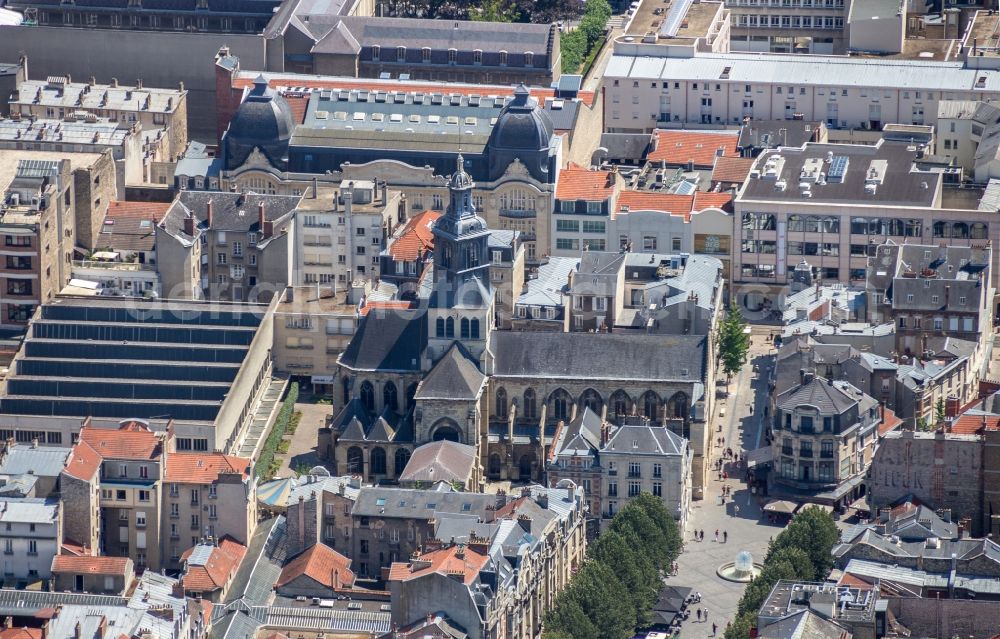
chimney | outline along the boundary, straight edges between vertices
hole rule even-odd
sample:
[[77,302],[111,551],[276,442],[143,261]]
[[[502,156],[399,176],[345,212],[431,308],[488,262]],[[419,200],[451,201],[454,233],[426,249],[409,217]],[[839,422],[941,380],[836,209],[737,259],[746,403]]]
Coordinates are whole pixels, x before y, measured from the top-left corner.
[[808,384],[814,380],[815,374],[813,370],[807,369],[800,369],[800,381],[802,386]]
[[90,76],[88,84],[92,87],[96,85],[96,79],[94,76]]
[[573,482],[568,482],[566,489],[566,498],[570,503],[574,503],[576,486]]
[[183,81],[179,82],[179,90],[180,92],[184,92],[185,90],[185,86]]
[[37,437],[32,439],[31,444],[32,449],[37,449],[39,444],[39,441]]
[[526,515],[522,514],[518,516],[517,521],[518,524],[524,532],[530,533],[531,527],[532,519]]
[[318,179],[315,175],[312,180],[313,191],[312,195],[312,199],[317,199],[318,197]]
[[213,201],[209,200],[206,206],[206,222],[209,229],[213,228]]
[[190,214],[184,218],[183,222],[183,226],[185,234],[193,237],[195,234],[195,218]]
[[11,616],[6,616],[4,622],[4,627],[8,629],[12,628],[12,624],[13,620]]
[[117,78],[112,78],[111,81],[110,86],[114,88],[118,88],[119,84]]
[[142,79],[140,78],[138,78],[136,82],[136,89],[141,89],[143,88],[142,83]]
[[820,298],[820,282],[817,280],[815,284],[815,299],[817,302]]
[[[258,223],[261,233],[263,233],[266,222],[265,210],[264,203],[260,202],[258,205]],[[268,238],[270,235],[268,233]]]
[[945,407],[945,416],[948,418],[954,418],[958,416],[960,409],[960,400],[958,396],[954,395],[950,395],[946,398]]

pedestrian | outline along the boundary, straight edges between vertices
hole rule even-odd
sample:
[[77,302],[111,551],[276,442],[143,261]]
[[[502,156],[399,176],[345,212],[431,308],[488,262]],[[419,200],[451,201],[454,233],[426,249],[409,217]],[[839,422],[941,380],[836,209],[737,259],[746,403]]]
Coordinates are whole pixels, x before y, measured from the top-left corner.
[[704,539],[704,529],[702,529],[701,532],[701,541],[705,540]]
[[713,623],[712,626],[712,635],[713,637],[716,636],[717,631],[717,627],[715,623]]
[[700,622],[702,618],[702,612],[700,608],[699,607],[696,611],[696,616],[698,621]]
[[706,607],[706,609],[704,609],[704,618],[707,623],[708,619],[709,611]]
[[718,542],[719,536],[719,531],[717,528],[715,531],[715,541]]
[[734,505],[734,514],[737,518],[739,516],[739,512],[740,510],[738,505]]
[[723,531],[723,537],[724,543],[727,543],[728,535],[727,531]]
[[724,470],[722,473],[723,477],[723,480],[727,480],[728,479],[728,475],[727,471]]

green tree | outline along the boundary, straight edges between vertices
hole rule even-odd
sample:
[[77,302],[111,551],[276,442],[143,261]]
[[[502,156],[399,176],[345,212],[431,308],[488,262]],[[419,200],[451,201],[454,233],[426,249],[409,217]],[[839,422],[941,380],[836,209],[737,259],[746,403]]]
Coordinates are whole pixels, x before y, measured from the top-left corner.
[[811,558],[803,549],[795,547],[787,546],[775,551],[771,556],[771,561],[786,561],[795,569],[796,579],[804,581],[814,581],[817,577]]
[[719,328],[718,343],[718,350],[723,369],[727,377],[727,385],[733,375],[737,373],[746,362],[750,344],[750,336],[744,332],[747,324],[739,309],[734,309],[729,312]]
[[544,637],[548,639],[556,639],[560,637],[567,636],[573,639],[600,639],[596,628],[573,595],[576,587],[575,579],[572,584],[558,596],[555,604],[545,617],[545,632]]
[[521,13],[516,6],[502,0],[484,0],[478,8],[470,8],[468,18],[473,21],[490,22],[519,22],[521,17]]
[[945,421],[946,416],[946,412],[945,403],[943,398],[938,398],[938,399],[935,405],[935,415],[936,425],[940,424]]
[[682,550],[683,542],[681,534],[676,521],[661,499],[648,492],[642,492],[629,503],[640,507],[653,521],[656,526],[663,532],[666,539],[666,546],[669,554],[668,563],[673,562]]
[[749,613],[751,614],[740,615],[730,624],[726,628],[724,632],[724,639],[750,639],[751,631],[756,626],[756,613]]
[[664,571],[673,559],[669,551],[668,542],[666,535],[645,512],[640,506],[630,503],[616,515],[611,524],[611,529],[620,532],[627,530],[631,531],[641,541],[641,545],[637,548],[644,557],[659,571]]
[[658,574],[644,559],[635,548],[630,546],[625,537],[616,531],[607,531],[588,547],[588,556],[592,561],[600,563],[611,568],[629,594],[636,613],[635,618],[632,622],[633,627],[645,627],[651,623],[651,607],[658,593],[660,582]]
[[570,32],[565,32],[560,35],[560,51],[562,72],[571,74],[577,72],[586,54],[587,44],[585,35],[579,30],[575,30]]
[[631,599],[623,584],[609,567],[600,562],[589,561],[585,563],[583,568],[575,578],[572,596],[589,618],[601,639],[628,639],[635,628],[636,611],[631,605]]
[[567,632],[556,630],[545,630],[542,635],[542,639],[575,639],[575,637]]
[[737,610],[737,615],[754,614],[758,611],[775,584],[780,580],[797,580],[797,573],[795,567],[790,563],[784,560],[767,562],[761,572],[746,588],[739,602]]
[[823,578],[828,574],[833,564],[832,549],[839,539],[839,532],[830,514],[814,505],[800,511],[782,533],[772,542],[765,560],[765,566],[779,550],[788,547],[798,548],[805,551],[812,562],[816,578]]

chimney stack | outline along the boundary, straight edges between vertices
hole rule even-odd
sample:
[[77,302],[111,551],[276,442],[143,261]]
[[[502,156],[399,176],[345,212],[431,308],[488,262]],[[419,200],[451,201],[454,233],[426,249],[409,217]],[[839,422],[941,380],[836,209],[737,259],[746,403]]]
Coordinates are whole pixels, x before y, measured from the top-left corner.
[[189,214],[184,218],[183,223],[184,233],[194,238],[195,232],[195,218]]
[[318,179],[315,175],[312,180],[313,191],[312,198],[313,199],[317,199],[318,197]]
[[138,78],[136,82],[136,87],[137,89],[141,89],[143,88],[142,83],[142,79],[140,78]]
[[117,78],[112,78],[110,83],[111,87],[116,88],[119,86]]
[[261,233],[263,233],[266,220],[264,203],[260,202],[258,205],[258,223]]
[[209,200],[206,206],[206,222],[209,229],[213,228],[213,201]]

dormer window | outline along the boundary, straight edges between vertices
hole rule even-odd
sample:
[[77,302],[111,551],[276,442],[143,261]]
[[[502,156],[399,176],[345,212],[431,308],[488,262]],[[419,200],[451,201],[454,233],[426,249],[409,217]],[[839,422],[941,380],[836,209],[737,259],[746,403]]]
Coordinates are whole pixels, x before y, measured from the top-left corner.
[[397,61],[405,61],[406,55],[406,47],[401,47],[396,48]]
[[431,48],[427,47],[422,47],[422,61],[426,63],[431,62]]
[[374,45],[372,48],[372,61],[380,61],[380,49],[381,49],[379,45]]
[[477,49],[473,51],[474,57],[474,64],[482,64],[482,50]]
[[457,64],[457,49],[451,48],[448,51],[448,60],[449,64]]
[[499,63],[502,67],[503,66],[507,65],[507,61],[508,55],[507,51],[500,50],[499,55]]
[[526,67],[530,67],[533,66],[533,52],[526,52],[524,58]]

